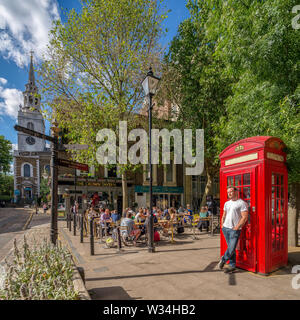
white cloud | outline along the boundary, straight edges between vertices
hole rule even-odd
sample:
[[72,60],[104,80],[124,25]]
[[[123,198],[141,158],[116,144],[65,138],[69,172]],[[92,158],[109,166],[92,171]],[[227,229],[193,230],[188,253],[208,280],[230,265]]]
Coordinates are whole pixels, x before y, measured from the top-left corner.
[[5,88],[0,85],[0,115],[2,114],[7,115],[13,118],[16,118],[18,113],[19,105],[22,104],[23,100],[23,95],[21,91],[13,88]]
[[53,19],[54,20],[60,19],[57,0],[0,0],[0,52],[6,59],[14,61],[19,67],[23,67],[29,63],[29,54],[32,49],[36,58],[40,59],[44,53],[49,39],[48,34],[52,26]]
[[4,78],[1,78],[0,76],[0,84],[1,84],[5,85],[7,82],[8,81]]

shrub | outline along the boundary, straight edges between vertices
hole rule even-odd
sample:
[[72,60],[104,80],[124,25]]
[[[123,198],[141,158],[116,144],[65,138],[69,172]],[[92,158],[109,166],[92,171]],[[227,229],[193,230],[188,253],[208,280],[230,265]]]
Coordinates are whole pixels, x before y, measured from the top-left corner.
[[35,242],[33,248],[29,248],[25,235],[24,238],[23,251],[19,251],[15,239],[14,244],[14,255],[12,263],[8,263],[5,259],[5,276],[2,282],[2,289],[0,286],[0,299],[13,300],[79,300],[79,295],[74,289],[72,277],[73,277],[73,267],[71,255],[66,249],[61,246],[55,246],[44,239],[38,247]]

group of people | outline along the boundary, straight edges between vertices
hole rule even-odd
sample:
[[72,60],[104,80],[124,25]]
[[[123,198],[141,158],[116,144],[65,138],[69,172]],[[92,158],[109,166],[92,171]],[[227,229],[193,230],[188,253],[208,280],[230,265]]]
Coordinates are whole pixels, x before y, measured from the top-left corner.
[[[235,251],[241,232],[242,228],[248,220],[248,204],[239,197],[239,190],[234,186],[228,186],[227,190],[228,200],[224,206],[224,213],[221,220],[221,226],[227,245],[227,250],[221,258],[218,265],[220,269],[223,269],[225,263],[229,261],[229,266],[224,272],[234,272],[236,264],[236,256]],[[123,213],[122,218],[114,209],[111,213],[109,209],[101,208],[97,211],[93,203],[86,212],[87,218],[100,217],[100,222],[103,227],[106,227],[108,232],[110,232],[110,222],[116,222],[121,220],[120,226],[127,227],[121,230],[123,236],[133,236],[134,245],[141,235],[146,233],[147,226],[149,222],[150,212],[149,208],[140,208],[136,213],[128,207]],[[163,210],[157,207],[153,207],[154,224],[157,220],[166,221],[162,224],[165,229],[177,218],[194,220],[193,213],[189,205],[184,209],[181,205],[177,211],[174,207]],[[209,205],[202,206],[199,215],[199,222],[197,226],[201,232],[204,227],[208,230],[209,225],[209,221],[201,218],[205,218],[214,213],[209,210]],[[78,211],[78,205],[75,201],[74,208],[74,212]]]
[[[124,238],[129,237],[133,237],[133,243],[136,244],[136,242],[142,235],[146,234],[148,225],[150,220],[150,209],[145,207],[141,208],[136,212],[130,208],[126,208],[121,217],[115,209],[111,211],[107,208],[102,207],[98,208],[96,205],[91,204],[84,214],[87,221],[91,220],[93,218],[100,218],[99,222],[102,228],[102,235],[112,233],[111,222],[115,223],[120,222],[121,229],[120,232]],[[154,206],[152,210],[153,214],[153,221],[155,225],[159,220],[163,230],[163,235],[168,235],[168,231],[173,222],[173,228],[177,228],[177,233],[184,232],[184,223],[193,221],[193,212],[188,204],[187,207],[180,206],[177,210],[173,207],[162,210],[158,207]],[[197,226],[201,232],[203,228],[209,229],[209,221],[202,221],[200,218]],[[201,218],[205,218],[209,216],[208,208],[205,205],[198,216]],[[78,204],[76,200],[72,208],[73,213],[78,214]],[[160,237],[157,232],[156,227],[154,227],[154,240],[158,241]]]

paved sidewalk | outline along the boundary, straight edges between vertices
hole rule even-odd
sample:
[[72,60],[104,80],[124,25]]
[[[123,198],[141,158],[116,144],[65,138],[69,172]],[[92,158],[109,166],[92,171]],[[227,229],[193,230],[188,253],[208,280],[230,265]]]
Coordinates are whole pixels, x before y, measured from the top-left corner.
[[220,249],[219,245],[220,241],[219,235],[212,236],[208,234],[197,235],[198,240],[193,240],[192,234],[185,233],[175,238],[176,243],[172,244],[167,241],[160,242],[156,248],[156,253],[148,253],[147,247],[125,247],[123,253],[118,253],[116,248],[106,249],[104,243],[95,242],[95,256],[90,256],[90,250],[89,237],[84,237],[84,243],[80,243],[79,230],[76,236],[66,228],[66,221],[59,221],[59,238],[71,250],[77,265],[84,268],[87,289],[93,299],[105,300],[157,299],[162,300],[177,299],[181,300],[190,299],[294,299],[300,300],[300,289],[296,290],[291,287],[292,278],[296,275],[290,273],[292,266],[300,263],[300,248],[290,248],[289,258],[291,262],[288,266],[273,273],[267,277],[242,270],[238,270],[232,274],[225,274],[217,268]]

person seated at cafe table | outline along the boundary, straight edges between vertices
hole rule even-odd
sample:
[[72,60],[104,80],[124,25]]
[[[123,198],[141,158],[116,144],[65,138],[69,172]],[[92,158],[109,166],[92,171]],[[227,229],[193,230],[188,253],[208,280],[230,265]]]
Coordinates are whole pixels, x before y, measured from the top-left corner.
[[128,212],[130,212],[132,216],[131,217],[132,220],[135,220],[136,214],[133,210],[129,210]]
[[191,208],[189,204],[187,204],[187,216],[192,222],[193,216],[193,210],[192,212]]
[[197,225],[197,227],[201,233],[202,231],[203,226],[205,229],[206,227],[207,233],[209,230],[209,221],[207,220],[201,220],[201,218],[207,218],[209,216],[208,211],[208,210],[207,206],[202,206],[200,212],[200,220]]
[[165,220],[170,220],[171,219],[169,211],[169,209],[165,209],[162,215],[162,218]]
[[90,220],[91,218],[95,218],[99,216],[99,213],[95,210],[95,206],[93,205],[91,205],[88,211],[88,219]]
[[102,229],[103,231],[102,232],[104,233],[105,226],[107,229],[107,233],[109,234],[111,228],[110,227],[110,223],[112,220],[110,215],[110,211],[107,207],[107,209],[105,209],[105,211],[101,213],[100,218],[100,223],[103,229]]
[[[141,230],[141,235],[143,235],[148,231],[148,227],[150,222],[150,215],[149,213],[146,217],[145,223],[144,224]],[[154,232],[158,230],[157,229],[154,225],[158,223],[158,219],[156,215],[153,215],[153,218]]]
[[163,234],[164,236],[168,236],[168,230],[170,226],[170,222],[169,221],[175,221],[175,210],[172,208],[168,208],[170,209],[165,210],[163,216],[162,214],[162,219],[167,221],[162,223],[161,224],[163,228]]
[[162,217],[162,211],[159,209],[157,209],[155,215],[159,221]]
[[175,222],[176,220],[176,211],[172,206],[168,211],[170,216],[170,220]]
[[136,246],[136,243],[139,238],[140,237],[142,232],[135,224],[133,218],[132,220],[132,215],[131,211],[128,211],[126,217],[124,218],[122,218],[120,226],[123,227],[127,227],[127,230],[123,230],[122,228],[120,233],[123,238],[126,238],[130,236],[134,236],[133,244]]
[[179,215],[180,214],[184,214],[184,210],[185,211],[182,205],[181,204],[178,210]]
[[114,210],[111,212],[111,216],[112,222],[116,223],[116,222],[120,220],[120,215],[116,212],[118,211]]
[[146,216],[144,212],[144,209],[140,208],[139,211],[135,217],[135,221],[139,223],[141,223],[145,222],[146,218]]

